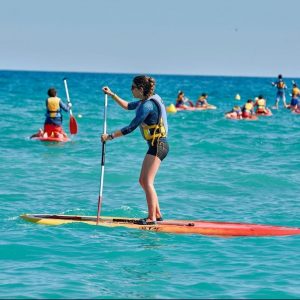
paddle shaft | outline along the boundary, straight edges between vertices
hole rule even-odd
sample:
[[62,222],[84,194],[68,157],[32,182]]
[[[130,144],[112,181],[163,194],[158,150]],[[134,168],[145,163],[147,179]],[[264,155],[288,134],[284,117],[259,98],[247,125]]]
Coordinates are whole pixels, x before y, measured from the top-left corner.
[[68,89],[67,83],[67,79],[65,78],[64,77],[64,82],[65,88],[67,99],[68,104],[70,104],[69,106],[70,120],[69,125],[70,133],[73,134],[77,134],[78,130],[78,128],[76,120],[72,113],[71,104]]
[[[67,82],[66,78],[62,81],[64,81],[64,84],[67,98],[67,102],[70,103],[71,103],[70,100],[68,89]],[[72,111],[72,110],[73,109],[69,108],[70,115],[73,116]]]
[[[97,225],[99,222],[100,215],[102,202],[103,192],[104,178],[105,162],[105,158],[106,142],[102,142],[102,149],[101,166],[101,170],[100,185],[98,201],[97,221]],[[104,101],[104,115],[103,130],[103,134],[106,134],[107,132],[107,110],[108,96],[109,95],[105,94]]]

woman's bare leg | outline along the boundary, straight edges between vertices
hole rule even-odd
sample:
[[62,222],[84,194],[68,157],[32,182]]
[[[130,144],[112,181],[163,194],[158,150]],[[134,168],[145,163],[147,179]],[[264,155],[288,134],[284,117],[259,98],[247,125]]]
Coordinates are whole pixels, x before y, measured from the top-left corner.
[[146,155],[143,162],[139,181],[142,187],[145,192],[147,201],[148,209],[148,217],[150,221],[154,221],[157,217],[161,217],[160,209],[159,207],[158,198],[154,187],[154,183],[155,177],[159,168],[161,161],[158,157],[152,155],[146,154]]

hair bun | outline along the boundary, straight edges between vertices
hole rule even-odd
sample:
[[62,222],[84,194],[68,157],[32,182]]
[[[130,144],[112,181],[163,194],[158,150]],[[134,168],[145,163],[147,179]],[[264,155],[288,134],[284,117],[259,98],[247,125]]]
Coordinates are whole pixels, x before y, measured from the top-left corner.
[[148,97],[154,94],[155,84],[156,84],[155,79],[149,76],[141,75],[140,76],[136,76],[133,81],[138,87],[143,87],[144,91],[144,96]]

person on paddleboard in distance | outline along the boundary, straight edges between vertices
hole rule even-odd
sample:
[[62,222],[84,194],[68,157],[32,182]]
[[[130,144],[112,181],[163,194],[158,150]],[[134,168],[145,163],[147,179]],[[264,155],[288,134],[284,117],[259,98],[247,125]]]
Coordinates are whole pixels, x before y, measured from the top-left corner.
[[155,177],[161,163],[167,155],[169,151],[169,146],[167,140],[168,127],[166,109],[160,96],[154,93],[155,89],[155,80],[151,77],[141,75],[134,78],[132,84],[131,89],[133,96],[140,100],[132,102],[128,102],[120,97],[107,86],[103,87],[103,92],[113,98],[116,103],[126,110],[135,110],[136,114],[130,124],[110,134],[102,134],[101,138],[102,142],[106,142],[130,133],[140,126],[141,133],[143,137],[147,142],[149,147],[143,162],[140,175],[139,182],[145,192],[148,206],[148,214],[147,218],[136,221],[135,224],[146,225],[154,224],[158,221],[162,221],[162,216],[159,205],[158,199],[154,185]]
[[46,100],[46,115],[45,113],[46,118],[44,124],[44,130],[40,129],[38,133],[31,136],[31,138],[36,137],[41,137],[46,138],[50,137],[61,138],[67,137],[67,134],[63,131],[62,124],[63,120],[62,115],[62,110],[68,112],[71,107],[71,103],[67,104],[63,103],[61,99],[57,97],[57,92],[55,88],[49,88],[48,93],[47,91],[48,97]]
[[194,106],[193,102],[186,97],[185,96],[183,91],[179,91],[177,97],[175,107],[178,108],[187,109],[189,107],[194,107]]
[[276,109],[278,109],[278,105],[280,100],[282,100],[285,108],[287,107],[286,102],[285,89],[286,91],[287,87],[284,81],[283,82],[283,77],[280,73],[278,76],[278,80],[275,82],[270,83],[275,87],[277,88],[276,98],[275,103],[273,108]]

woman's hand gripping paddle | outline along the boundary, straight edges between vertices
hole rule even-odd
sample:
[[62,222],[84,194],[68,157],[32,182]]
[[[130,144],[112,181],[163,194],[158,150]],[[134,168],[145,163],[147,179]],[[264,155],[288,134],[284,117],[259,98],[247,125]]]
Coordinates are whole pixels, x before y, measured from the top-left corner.
[[73,135],[77,134],[78,130],[78,128],[76,120],[72,113],[71,104],[68,90],[67,83],[67,79],[65,78],[63,79],[65,87],[65,88],[67,99],[67,101],[70,107],[69,110],[70,115],[69,126],[70,133]]
[[[100,214],[102,201],[103,191],[104,175],[105,159],[105,155],[106,141],[102,142],[102,149],[101,168],[100,189],[99,190],[98,204],[97,219],[97,225],[99,222]],[[103,134],[106,134],[107,132],[107,110],[108,96],[109,95],[105,94],[104,101],[104,115],[103,130]]]

